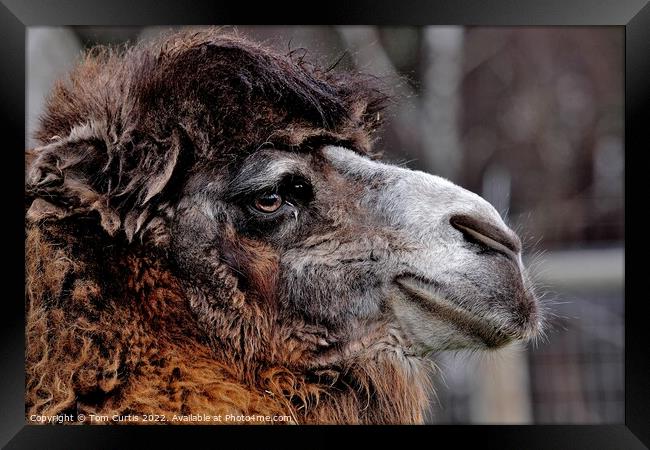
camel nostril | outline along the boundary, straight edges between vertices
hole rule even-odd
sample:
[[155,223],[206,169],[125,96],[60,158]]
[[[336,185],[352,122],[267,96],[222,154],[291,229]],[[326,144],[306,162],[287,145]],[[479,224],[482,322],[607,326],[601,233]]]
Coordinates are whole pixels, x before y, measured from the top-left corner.
[[517,254],[521,252],[521,243],[516,234],[506,227],[500,227],[489,222],[482,218],[463,214],[455,215],[450,218],[450,224],[462,233],[465,238],[471,241],[478,242],[488,247],[501,252],[516,259]]

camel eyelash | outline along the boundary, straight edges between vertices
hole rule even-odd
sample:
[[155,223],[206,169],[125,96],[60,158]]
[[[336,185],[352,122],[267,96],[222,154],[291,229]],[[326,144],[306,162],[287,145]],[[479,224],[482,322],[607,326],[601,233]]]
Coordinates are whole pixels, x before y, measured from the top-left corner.
[[249,201],[262,195],[276,193],[288,199],[292,199],[297,203],[305,203],[311,200],[313,196],[313,188],[310,182],[305,177],[298,175],[287,175],[277,182],[264,187],[259,188],[245,196]]

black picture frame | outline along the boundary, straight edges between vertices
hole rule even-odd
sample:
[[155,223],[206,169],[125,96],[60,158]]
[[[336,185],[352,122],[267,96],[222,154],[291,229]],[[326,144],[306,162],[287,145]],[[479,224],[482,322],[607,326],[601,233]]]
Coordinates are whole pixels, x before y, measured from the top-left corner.
[[[169,444],[186,444],[199,438],[223,446],[225,434],[237,433],[239,441],[271,433],[276,444],[315,442],[304,433],[316,432],[335,441],[342,441],[348,432],[359,432],[382,440],[397,433],[404,444],[452,442],[454,447],[471,444],[504,449],[570,448],[575,449],[637,449],[650,447],[650,364],[646,351],[649,327],[645,325],[644,298],[640,296],[625,303],[625,423],[616,425],[489,426],[355,427],[273,427],[264,429],[245,427],[67,427],[26,425],[24,417],[24,296],[23,270],[24,252],[19,236],[24,236],[24,210],[19,212],[25,162],[19,149],[24,148],[25,90],[25,47],[26,27],[41,25],[156,25],[228,23],[241,24],[279,23],[286,24],[467,25],[518,25],[533,26],[564,25],[587,26],[612,25],[625,27],[625,208],[627,212],[631,190],[630,159],[650,148],[646,122],[650,92],[650,6],[647,0],[454,0],[399,0],[329,1],[316,11],[316,4],[282,5],[274,1],[252,5],[244,2],[148,0],[144,1],[127,0],[0,0],[0,121],[7,129],[2,133],[3,155],[7,162],[2,178],[4,198],[12,207],[3,214],[6,235],[5,248],[14,243],[11,256],[5,256],[6,289],[2,292],[1,360],[4,368],[0,384],[0,443],[8,448],[128,448],[143,445],[154,446],[153,440]],[[625,293],[633,292],[633,273],[642,269],[629,262],[642,250],[625,244],[626,269]],[[626,242],[630,237],[630,221],[626,219]],[[404,441],[412,433],[421,435]]]

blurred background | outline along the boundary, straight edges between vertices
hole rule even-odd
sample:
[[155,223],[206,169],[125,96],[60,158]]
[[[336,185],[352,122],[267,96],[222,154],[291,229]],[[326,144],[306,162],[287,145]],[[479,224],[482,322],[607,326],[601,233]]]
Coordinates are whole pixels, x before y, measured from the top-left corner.
[[[432,356],[440,370],[433,378],[437,393],[427,417],[427,423],[561,423],[624,423],[624,315],[624,266],[623,27],[393,27],[347,26],[340,27],[238,26],[239,32],[285,52],[304,48],[308,59],[328,66],[341,58],[336,70],[354,69],[380,76],[393,88],[395,97],[387,112],[387,121],[377,145],[385,152],[386,159],[445,177],[489,200],[524,239],[527,261],[542,290],[549,314],[546,336],[534,343],[486,354],[445,353]],[[52,83],[73,66],[85,48],[98,44],[119,44],[156,35],[169,27],[31,27],[28,31],[26,147],[33,145],[30,135]]]

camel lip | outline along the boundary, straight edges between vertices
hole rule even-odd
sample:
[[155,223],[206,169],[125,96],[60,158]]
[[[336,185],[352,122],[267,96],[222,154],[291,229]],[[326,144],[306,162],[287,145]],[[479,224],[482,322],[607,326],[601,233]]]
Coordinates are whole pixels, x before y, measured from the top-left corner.
[[401,275],[394,280],[398,288],[408,299],[413,301],[420,307],[445,322],[453,326],[461,333],[478,338],[489,348],[496,348],[501,347],[515,340],[523,338],[520,333],[507,331],[493,323],[488,319],[480,316],[475,313],[452,302],[442,290],[437,283],[422,276],[408,275]]

